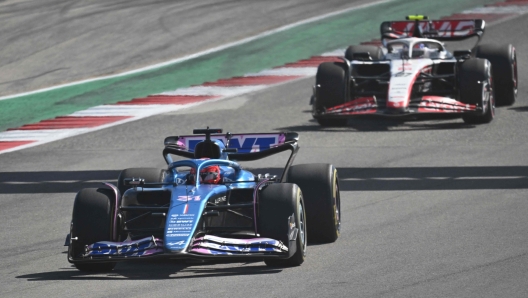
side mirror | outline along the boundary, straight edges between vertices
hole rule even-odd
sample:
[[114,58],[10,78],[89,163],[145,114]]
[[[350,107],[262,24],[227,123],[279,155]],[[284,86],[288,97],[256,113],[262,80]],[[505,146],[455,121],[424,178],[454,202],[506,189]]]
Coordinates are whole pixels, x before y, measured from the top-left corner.
[[127,185],[131,185],[135,187],[144,185],[145,183],[145,179],[141,178],[125,178],[124,180],[124,184]]
[[361,53],[355,53],[353,54],[353,58],[354,60],[367,61],[372,61],[372,59],[369,52],[363,52]]
[[168,136],[170,137],[166,137],[164,141],[164,145],[166,146],[171,145],[176,145],[179,138],[178,136]]
[[472,52],[470,51],[472,50],[456,50],[458,51],[454,51],[453,54],[455,58],[466,58],[466,59],[470,57]]

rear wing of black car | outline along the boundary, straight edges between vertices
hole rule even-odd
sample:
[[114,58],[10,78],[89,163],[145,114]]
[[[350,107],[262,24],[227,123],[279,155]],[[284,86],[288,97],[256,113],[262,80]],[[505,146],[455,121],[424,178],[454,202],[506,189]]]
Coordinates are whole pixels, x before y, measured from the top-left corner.
[[391,21],[383,22],[380,27],[381,39],[397,39],[411,37],[418,37],[429,38],[444,41],[455,41],[467,39],[473,37],[478,37],[479,42],[483,35],[485,27],[485,21],[481,19],[436,20],[428,20],[426,16],[408,16],[406,21]]

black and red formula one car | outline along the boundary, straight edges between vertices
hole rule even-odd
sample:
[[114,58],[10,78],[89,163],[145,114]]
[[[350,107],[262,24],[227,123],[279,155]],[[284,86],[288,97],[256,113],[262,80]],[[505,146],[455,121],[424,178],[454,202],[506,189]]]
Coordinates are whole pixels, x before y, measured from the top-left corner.
[[[480,19],[466,20],[430,20],[425,16],[408,16],[406,21],[393,21],[383,22],[380,28],[383,46],[369,45],[353,45],[348,47],[341,62],[324,62],[318,68],[312,101],[312,116],[323,126],[345,126],[348,118],[367,115],[375,116],[396,117],[403,119],[444,118],[462,117],[465,123],[472,124],[488,123],[493,120],[495,113],[495,106],[508,106],[515,102],[517,95],[517,64],[515,48],[511,45],[479,44],[485,30],[485,21]],[[458,41],[467,39],[477,37],[476,45],[470,50],[447,51],[442,41]]]

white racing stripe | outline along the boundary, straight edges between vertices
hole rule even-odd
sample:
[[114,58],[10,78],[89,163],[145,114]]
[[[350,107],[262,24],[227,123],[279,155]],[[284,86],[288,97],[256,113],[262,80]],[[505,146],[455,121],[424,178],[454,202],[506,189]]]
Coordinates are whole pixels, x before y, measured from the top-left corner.
[[71,129],[53,129],[31,130],[15,130],[7,131],[0,133],[0,141],[9,141],[30,140],[35,141],[60,139],[80,134],[87,132],[91,130],[90,128],[73,128]]
[[343,56],[346,49],[337,49],[335,50],[321,54],[321,56],[327,57],[330,56]]
[[271,69],[261,71],[256,73],[250,73],[245,75],[246,77],[261,76],[315,76],[317,71],[317,67],[294,67],[290,68],[286,67],[279,68]]
[[163,105],[155,104],[157,105],[103,105],[90,108],[86,110],[76,112],[68,116],[80,117],[95,116],[121,116],[144,117],[154,115],[170,111],[172,111],[184,108],[184,106],[182,105],[165,104]]
[[231,87],[209,86],[197,86],[186,88],[181,88],[173,91],[169,91],[158,94],[159,95],[165,95],[174,96],[178,95],[199,96],[219,96],[228,97],[235,96],[260,90],[267,88],[270,85],[252,85],[250,86],[235,86]]
[[510,6],[493,6],[481,7],[463,11],[462,13],[465,14],[524,14],[528,13],[528,5],[512,5]]

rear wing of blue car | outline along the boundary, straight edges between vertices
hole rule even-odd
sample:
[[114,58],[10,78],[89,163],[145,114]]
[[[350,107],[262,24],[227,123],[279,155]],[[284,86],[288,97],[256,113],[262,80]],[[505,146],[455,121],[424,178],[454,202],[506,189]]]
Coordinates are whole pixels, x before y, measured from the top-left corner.
[[266,133],[248,133],[234,134],[228,133],[224,134],[218,133],[210,133],[221,131],[220,129],[210,129],[206,130],[193,130],[196,132],[204,134],[199,134],[167,137],[164,142],[165,148],[162,154],[169,165],[172,161],[170,154],[177,155],[188,158],[196,158],[195,153],[196,146],[201,142],[214,142],[221,149],[221,155],[220,159],[224,159],[236,161],[247,161],[256,160],[281,152],[288,150],[292,150],[292,156],[297,152],[299,135],[294,132]]

